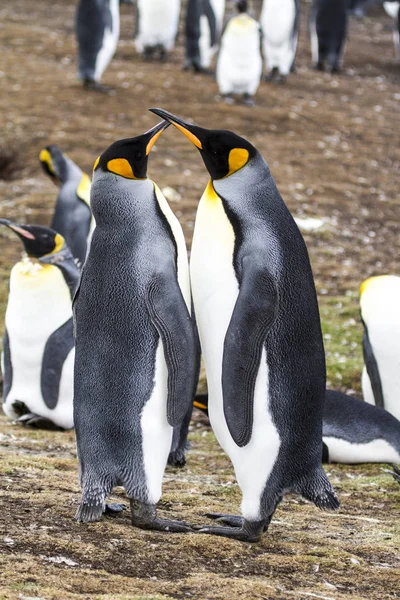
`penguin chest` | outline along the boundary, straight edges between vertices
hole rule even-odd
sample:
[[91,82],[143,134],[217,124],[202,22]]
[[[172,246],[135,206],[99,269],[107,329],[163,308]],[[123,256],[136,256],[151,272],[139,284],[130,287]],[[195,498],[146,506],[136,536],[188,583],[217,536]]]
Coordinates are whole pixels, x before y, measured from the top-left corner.
[[264,34],[269,43],[276,45],[281,45],[291,38],[293,31],[296,14],[296,9],[294,0],[265,0],[261,16],[261,23]]

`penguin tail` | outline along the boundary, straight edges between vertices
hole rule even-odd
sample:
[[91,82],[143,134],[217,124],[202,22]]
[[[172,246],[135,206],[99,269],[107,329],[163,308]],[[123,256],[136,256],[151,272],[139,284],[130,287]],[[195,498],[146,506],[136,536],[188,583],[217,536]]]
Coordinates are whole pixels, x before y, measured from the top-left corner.
[[296,491],[300,493],[304,498],[314,503],[319,508],[323,510],[336,510],[340,507],[340,503],[338,499],[335,491],[322,468],[321,468],[310,477],[300,482],[296,487]]

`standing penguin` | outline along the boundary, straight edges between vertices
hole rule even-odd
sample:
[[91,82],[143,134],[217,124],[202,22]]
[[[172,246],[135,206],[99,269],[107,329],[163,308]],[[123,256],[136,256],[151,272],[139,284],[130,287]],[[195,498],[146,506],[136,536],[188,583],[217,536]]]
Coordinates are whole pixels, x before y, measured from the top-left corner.
[[396,53],[396,57],[400,60],[400,2],[396,0],[390,0],[382,3],[387,14],[392,17],[393,21],[393,37],[395,48]]
[[385,275],[370,278],[363,282],[360,288],[360,299],[361,317],[364,325],[363,350],[365,364],[362,374],[362,387],[364,399],[369,402],[387,410],[400,420],[400,314],[399,310],[400,302],[400,276],[392,275]]
[[207,72],[210,67],[212,59],[217,49],[222,27],[223,18],[225,9],[225,0],[188,0],[186,16],[186,58],[184,68],[188,69],[192,67],[197,72]]
[[33,225],[18,225],[5,219],[0,219],[0,224],[5,225],[18,235],[24,245],[27,256],[13,267],[10,278],[10,289],[5,318],[5,333],[3,341],[2,369],[4,382],[3,387],[3,410],[10,417],[28,425],[47,428],[60,427],[66,429],[73,428],[73,414],[72,397],[74,350],[71,299],[79,280],[79,270],[62,236],[50,228]]
[[76,35],[78,43],[78,61],[79,75],[83,82],[85,88],[106,92],[107,88],[100,83],[101,78],[116,50],[119,38],[120,28],[119,0],[79,0],[76,15]]
[[162,478],[170,449],[174,426],[179,428],[191,407],[196,381],[196,359],[195,336],[190,314],[191,304],[187,253],[182,229],[157,185],[147,178],[147,161],[151,148],[168,123],[162,122],[142,136],[115,142],[95,162],[90,202],[97,222],[74,305],[76,355],[74,387],[74,413],[82,493],[82,500],[75,518],[83,522],[98,520],[105,508],[106,497],[115,485],[123,485],[131,501],[132,524],[142,528],[175,531],[189,531],[186,523],[156,518],[156,505],[161,495]]
[[216,70],[216,78],[220,93],[229,104],[233,102],[232,94],[242,94],[245,104],[253,105],[253,97],[257,90],[260,82],[262,71],[262,61],[260,48],[261,44],[261,33],[259,23],[247,14],[247,0],[238,0],[236,6],[239,14],[231,18],[227,23],[222,35]]
[[312,58],[315,68],[323,70],[326,62],[330,72],[338,72],[340,68],[347,35],[348,16],[346,0],[313,0],[310,24],[311,42]]
[[305,243],[275,184],[268,167],[260,153],[248,141],[229,131],[209,130],[190,124],[160,108],[150,110],[168,120],[190,139],[199,150],[211,177],[198,207],[192,247],[190,268],[193,298],[208,383],[210,422],[220,444],[231,459],[243,497],[241,508],[243,517],[224,516],[227,527],[205,527],[201,532],[233,537],[245,541],[257,541],[270,522],[275,509],[287,491],[298,492],[321,508],[336,509],[339,505],[336,495],[321,466],[322,446],[322,419],[325,390],[325,360],[315,287]]
[[267,79],[271,81],[279,74],[281,83],[285,81],[293,65],[297,47],[298,35],[299,13],[299,0],[264,0],[263,2],[260,20],[263,36],[263,50],[268,72]]
[[52,220],[51,227],[63,236],[73,255],[83,265],[86,256],[88,243],[95,225],[90,206],[90,178],[56,145],[50,145],[41,151],[39,157],[43,170],[60,189],[57,199],[54,215]]
[[181,2],[181,0],[137,0],[137,20],[136,24],[137,34],[135,41],[135,45],[138,52],[142,53],[146,59],[151,59],[157,50],[161,60],[165,61],[168,57],[168,53],[173,49],[178,31]]

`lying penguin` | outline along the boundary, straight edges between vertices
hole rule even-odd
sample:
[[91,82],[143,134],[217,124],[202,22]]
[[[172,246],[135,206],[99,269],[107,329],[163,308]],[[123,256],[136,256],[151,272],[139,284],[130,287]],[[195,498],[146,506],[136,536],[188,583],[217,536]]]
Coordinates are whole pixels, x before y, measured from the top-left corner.
[[56,145],[49,145],[40,152],[39,159],[44,171],[56,185],[60,187],[56,203],[55,210],[51,224],[51,228],[63,236],[73,255],[82,265],[85,260],[88,246],[95,224],[90,207],[90,178]]
[[71,301],[79,279],[79,270],[63,237],[50,228],[34,225],[19,225],[5,219],[0,219],[0,224],[6,226],[20,237],[27,255],[12,268],[10,279],[10,289],[5,318],[5,333],[3,341],[2,366],[3,380],[3,410],[9,417],[27,425],[45,428],[58,428],[69,429],[73,427],[73,381],[74,345]]

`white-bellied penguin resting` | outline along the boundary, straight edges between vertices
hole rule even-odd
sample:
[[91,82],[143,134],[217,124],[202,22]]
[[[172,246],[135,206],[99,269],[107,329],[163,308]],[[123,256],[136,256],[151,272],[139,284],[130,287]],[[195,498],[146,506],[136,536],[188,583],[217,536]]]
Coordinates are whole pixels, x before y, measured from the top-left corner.
[[369,402],[387,410],[400,420],[400,276],[394,275],[382,275],[369,278],[363,282],[360,288],[360,302],[361,316],[364,328],[363,341],[364,368],[362,374],[362,387],[364,399]]
[[3,378],[3,410],[10,417],[26,425],[44,428],[58,428],[68,429],[73,427],[73,414],[72,399],[74,351],[72,312],[72,297],[79,280],[79,270],[62,236],[50,228],[36,225],[19,225],[5,219],[0,219],[0,224],[5,225],[19,237],[23,244],[27,256],[13,266],[10,277],[10,288],[5,318],[5,333],[3,341],[2,366]]
[[267,527],[278,504],[286,491],[298,492],[321,508],[334,509],[340,506],[335,493],[322,468],[322,419],[325,390],[325,361],[315,287],[305,243],[275,184],[268,167],[260,153],[248,141],[229,131],[205,129],[188,123],[161,109],[150,110],[168,120],[187,136],[198,149],[211,176],[197,211],[190,266],[193,299],[208,382],[210,422],[220,444],[231,458],[243,496],[241,517],[224,516],[227,527],[204,527],[199,531],[255,542]]
[[124,486],[131,503],[132,524],[142,528],[175,531],[189,531],[187,523],[156,518],[156,504],[161,496],[162,479],[170,450],[174,427],[180,428],[191,408],[197,377],[198,360],[191,314],[191,304],[187,253],[182,229],[157,185],[147,177],[147,162],[151,148],[168,123],[162,122],[143,135],[115,142],[95,162],[91,192],[91,204],[96,222],[89,253],[82,272],[81,283],[74,300],[76,354],[74,386],[74,413],[82,493],[82,497],[76,518],[85,522],[99,519],[106,506],[106,498],[116,484]]
[[60,188],[51,225],[52,228],[63,236],[73,255],[82,265],[85,260],[88,246],[95,224],[90,207],[90,178],[56,145],[49,145],[40,152],[39,158],[44,171],[56,185]]

